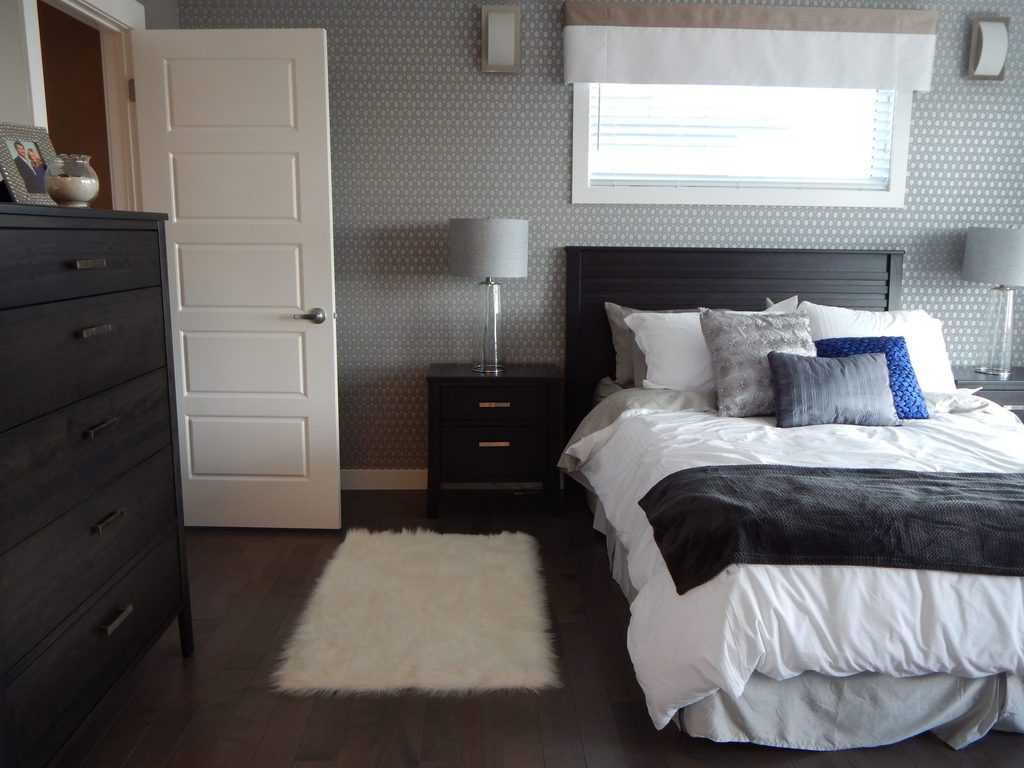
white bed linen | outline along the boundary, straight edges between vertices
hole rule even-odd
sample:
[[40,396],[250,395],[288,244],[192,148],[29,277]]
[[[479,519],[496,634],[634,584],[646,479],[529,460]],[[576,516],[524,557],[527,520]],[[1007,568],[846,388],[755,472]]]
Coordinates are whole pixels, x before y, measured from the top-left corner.
[[982,677],[1003,672],[1024,675],[1024,579],[929,571],[857,567],[736,565],[682,596],[677,594],[638,500],[660,479],[679,469],[716,464],[774,463],[807,466],[885,467],[923,471],[1024,471],[1024,428],[1010,412],[984,400],[966,395],[929,401],[932,419],[886,429],[831,425],[781,430],[766,418],[731,419],[696,410],[657,412],[634,406],[609,425],[576,439],[566,452],[578,463],[573,468],[598,496],[617,537],[628,550],[629,578],[639,592],[631,606],[628,648],[654,724],[664,728],[677,710],[720,690],[738,698],[755,671],[778,681],[809,671],[837,677],[872,671],[903,678],[939,672],[966,677]]
[[[994,729],[1024,734],[1024,680],[1006,674],[973,679],[937,674],[920,677],[898,678],[871,672],[837,679],[809,672],[779,682],[755,672],[748,680],[741,697],[735,698],[720,690],[683,709],[673,721],[690,735],[717,741],[744,742],[802,750],[834,750],[873,747],[894,743],[930,731],[954,749],[964,748]],[[611,574],[630,603],[637,593],[628,576],[627,550],[617,538],[596,495],[587,492],[587,502],[594,516],[594,528],[605,536]]]

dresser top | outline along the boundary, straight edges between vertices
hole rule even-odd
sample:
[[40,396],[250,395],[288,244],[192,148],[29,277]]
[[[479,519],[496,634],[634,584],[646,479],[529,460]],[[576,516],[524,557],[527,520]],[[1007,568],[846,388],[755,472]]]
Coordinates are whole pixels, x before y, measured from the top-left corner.
[[962,388],[981,387],[992,390],[1017,390],[1024,389],[1024,367],[1013,367],[1010,375],[1007,379],[992,375],[979,373],[975,370],[976,366],[957,366],[952,369],[957,385]]
[[436,363],[429,366],[427,380],[466,381],[476,383],[493,381],[495,382],[512,381],[524,382],[529,381],[557,381],[563,377],[559,366],[551,364],[518,364],[514,363],[506,364],[504,372],[494,375],[484,375],[475,371],[472,364],[462,363]]
[[165,220],[169,217],[163,213],[131,211],[115,211],[86,208],[74,208],[68,207],[6,203],[0,203],[0,224],[7,216],[29,216],[56,219],[108,220],[129,221],[150,221]]

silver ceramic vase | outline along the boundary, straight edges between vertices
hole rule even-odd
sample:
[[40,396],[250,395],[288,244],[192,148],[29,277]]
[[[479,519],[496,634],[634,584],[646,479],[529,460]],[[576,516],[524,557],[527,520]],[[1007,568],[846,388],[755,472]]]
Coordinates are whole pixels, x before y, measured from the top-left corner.
[[97,196],[100,188],[98,176],[90,163],[90,156],[81,154],[61,154],[48,163],[46,174],[46,192],[58,205],[70,207],[88,207]]

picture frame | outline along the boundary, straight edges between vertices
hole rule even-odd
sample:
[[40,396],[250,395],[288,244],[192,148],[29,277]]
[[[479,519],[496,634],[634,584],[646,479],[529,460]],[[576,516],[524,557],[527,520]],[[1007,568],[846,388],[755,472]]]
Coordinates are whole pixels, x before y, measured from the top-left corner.
[[21,204],[57,205],[45,191],[45,173],[47,165],[57,157],[46,128],[8,123],[0,123],[0,173],[13,202]]

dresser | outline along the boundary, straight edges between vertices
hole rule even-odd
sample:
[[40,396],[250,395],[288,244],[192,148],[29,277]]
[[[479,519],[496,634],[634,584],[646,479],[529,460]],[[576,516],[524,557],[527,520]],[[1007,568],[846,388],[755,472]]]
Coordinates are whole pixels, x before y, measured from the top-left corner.
[[459,491],[519,492],[536,488],[544,491],[550,503],[558,499],[560,476],[556,465],[561,448],[563,380],[558,366],[542,364],[510,364],[501,375],[482,376],[465,364],[434,364],[428,369],[429,426],[428,515],[436,516],[443,493]]
[[954,368],[954,376],[958,388],[981,389],[978,395],[997,402],[1015,413],[1020,420],[1024,421],[1024,367],[1017,367],[1013,368],[1010,375],[1005,378],[977,372],[973,366],[959,366]]
[[0,620],[0,665],[3,671],[0,765],[9,768],[43,766],[73,750],[96,725],[98,707],[116,683],[176,618],[183,656],[192,654],[190,602],[183,542],[173,376],[169,361],[163,215],[0,205]]

